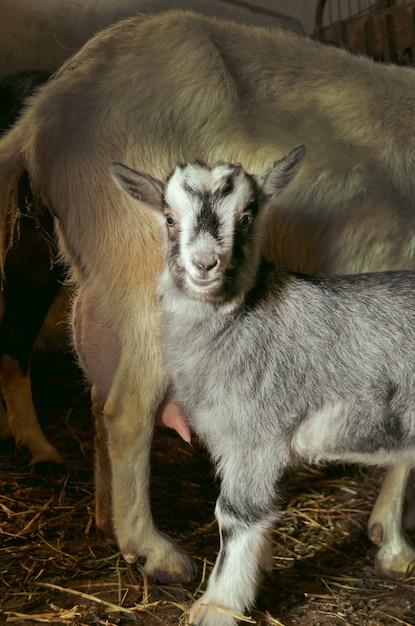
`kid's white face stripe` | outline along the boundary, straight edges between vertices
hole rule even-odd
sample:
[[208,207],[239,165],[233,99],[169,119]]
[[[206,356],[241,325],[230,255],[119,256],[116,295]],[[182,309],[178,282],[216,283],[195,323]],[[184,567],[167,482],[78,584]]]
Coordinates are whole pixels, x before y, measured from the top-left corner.
[[166,185],[165,194],[165,201],[179,221],[182,231],[192,232],[197,224],[196,219],[199,215],[206,197],[210,197],[221,224],[221,236],[228,232],[232,235],[234,220],[241,216],[245,208],[253,198],[251,181],[239,166],[227,165],[217,165],[213,170],[199,164],[189,164],[184,167],[178,167]]

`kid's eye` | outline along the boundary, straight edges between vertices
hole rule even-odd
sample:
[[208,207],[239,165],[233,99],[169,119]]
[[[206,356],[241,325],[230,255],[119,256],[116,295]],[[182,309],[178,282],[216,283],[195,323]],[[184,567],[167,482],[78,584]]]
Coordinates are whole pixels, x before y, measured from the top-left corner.
[[167,214],[166,217],[166,222],[168,226],[173,226],[175,223],[175,219],[172,214]]
[[243,215],[239,221],[240,226],[243,228],[247,228],[250,224],[252,220],[252,218],[250,215],[246,214],[244,215]]

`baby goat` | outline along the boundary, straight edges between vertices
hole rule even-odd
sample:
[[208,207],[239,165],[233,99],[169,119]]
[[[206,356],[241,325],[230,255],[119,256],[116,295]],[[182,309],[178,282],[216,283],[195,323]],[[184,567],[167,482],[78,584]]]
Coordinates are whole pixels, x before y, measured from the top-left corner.
[[260,256],[261,241],[270,204],[296,174],[304,157],[304,146],[299,146],[260,177],[249,176],[240,165],[220,164],[210,168],[200,162],[179,166],[165,184],[114,163],[111,170],[118,183],[130,194],[163,210],[167,241],[167,265],[160,282],[159,292],[162,306],[167,364],[178,401],[191,426],[210,450],[221,479],[221,491],[215,508],[221,536],[221,548],[205,592],[191,610],[190,623],[206,626],[230,626],[254,601],[259,571],[267,551],[267,535],[275,520],[274,505],[279,493],[279,482],[285,470],[299,461],[335,461],[387,465],[415,459],[415,272],[394,272],[340,276],[309,276],[283,271]]

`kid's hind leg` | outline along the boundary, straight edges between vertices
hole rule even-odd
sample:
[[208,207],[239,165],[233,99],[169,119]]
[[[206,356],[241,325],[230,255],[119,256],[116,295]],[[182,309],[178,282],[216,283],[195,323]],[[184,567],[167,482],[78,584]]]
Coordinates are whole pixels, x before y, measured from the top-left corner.
[[398,464],[389,468],[384,478],[382,486],[368,523],[368,536],[379,548],[376,557],[376,568],[379,573],[389,577],[402,578],[415,567],[415,551],[406,538],[403,529],[403,512],[405,495],[412,465],[406,464]]

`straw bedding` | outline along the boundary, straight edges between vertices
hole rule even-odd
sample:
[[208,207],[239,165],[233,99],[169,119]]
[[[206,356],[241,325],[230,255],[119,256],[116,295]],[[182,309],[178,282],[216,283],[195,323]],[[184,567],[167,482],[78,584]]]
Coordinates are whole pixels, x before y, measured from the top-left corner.
[[[153,447],[151,492],[154,516],[160,528],[169,534],[193,556],[199,568],[198,579],[186,586],[160,586],[142,577],[139,565],[128,567],[114,547],[95,532],[93,485],[93,425],[89,410],[89,400],[79,373],[68,355],[37,355],[32,368],[35,401],[42,427],[67,460],[66,468],[46,467],[29,469],[27,451],[15,449],[11,440],[0,443],[0,622],[18,625],[47,624],[90,625],[140,624],[147,626],[186,624],[186,613],[193,600],[202,590],[218,549],[218,533],[213,514],[217,488],[209,459],[196,440],[191,448],[170,431],[157,429]],[[245,623],[275,626],[381,626],[415,625],[414,593],[415,575],[399,582],[377,578],[373,565],[375,549],[366,537],[366,524],[382,478],[382,471],[351,467],[328,467],[302,467],[287,477],[283,512],[273,534],[274,568],[271,576],[264,579],[255,609]]]

